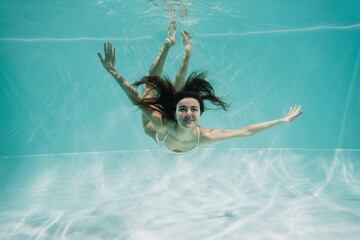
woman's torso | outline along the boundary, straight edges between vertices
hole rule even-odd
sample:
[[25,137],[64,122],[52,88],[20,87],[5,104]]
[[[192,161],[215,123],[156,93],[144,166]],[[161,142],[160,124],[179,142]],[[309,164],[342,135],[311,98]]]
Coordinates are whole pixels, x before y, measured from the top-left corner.
[[164,147],[171,151],[176,153],[193,151],[194,150],[199,147],[199,145],[201,134],[199,126],[197,126],[193,129],[193,133],[190,137],[184,138],[179,138],[176,134],[174,130],[175,125],[178,123],[173,121],[172,123],[164,125],[164,126],[160,131],[156,133],[156,140],[159,145],[166,145],[162,147]]
[[[174,151],[185,152],[194,148],[197,144],[197,134],[195,130],[198,126],[200,132],[198,147],[204,146],[212,143],[210,137],[210,130],[209,130],[198,125],[194,130],[194,134],[192,138],[185,141],[183,140],[180,141],[173,132],[170,132],[165,140],[166,145],[169,149]],[[164,140],[164,138],[175,121],[173,120],[163,119],[161,122],[161,119],[157,125],[157,128],[150,122],[144,127],[145,133],[150,137],[157,143],[156,136],[157,134],[159,140]]]

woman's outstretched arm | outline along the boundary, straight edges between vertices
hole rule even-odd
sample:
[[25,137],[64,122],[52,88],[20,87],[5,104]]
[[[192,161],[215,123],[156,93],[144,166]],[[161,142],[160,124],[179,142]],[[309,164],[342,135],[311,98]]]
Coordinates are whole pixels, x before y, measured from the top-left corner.
[[285,117],[275,120],[266,122],[255,124],[236,130],[230,130],[214,129],[210,130],[209,137],[209,143],[212,143],[229,139],[243,137],[249,137],[254,135],[258,133],[286,122],[291,122],[294,120],[304,112],[300,111],[301,106],[297,107],[295,104],[294,108],[290,107],[289,113],[285,113]]
[[116,56],[116,50],[115,48],[113,49],[111,44],[108,42],[106,47],[106,43],[104,43],[104,55],[105,53],[104,59],[100,53],[98,53],[98,55],[103,66],[115,79],[119,85],[123,90],[131,101],[133,103],[135,103],[142,98],[140,96],[134,87],[130,84],[117,72],[115,68]]
[[[108,41],[107,46],[105,42],[104,45],[104,55],[105,53],[104,59],[100,53],[98,53],[98,55],[103,66],[115,79],[119,85],[123,90],[133,104],[136,104],[141,98],[139,94],[135,88],[130,84],[117,72],[115,68],[116,55],[116,51],[115,47],[114,50],[112,46]],[[161,123],[161,116],[157,116],[160,115],[155,111],[151,109],[143,108],[139,106],[140,109],[153,124],[156,129]]]
[[184,86],[186,76],[189,63],[191,55],[192,45],[192,39],[190,35],[190,34],[185,31],[183,31],[181,32],[182,36],[184,49],[184,55],[182,63],[178,72],[174,80],[174,82],[175,90],[178,91]]

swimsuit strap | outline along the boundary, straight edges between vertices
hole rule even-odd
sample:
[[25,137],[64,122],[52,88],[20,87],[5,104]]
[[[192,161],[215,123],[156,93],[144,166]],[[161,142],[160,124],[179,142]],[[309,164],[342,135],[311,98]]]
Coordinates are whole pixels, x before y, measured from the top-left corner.
[[166,139],[173,127],[175,126],[176,122],[176,120],[168,131],[163,140],[161,141],[165,142]]
[[[171,131],[174,126],[175,126],[176,122],[174,122],[170,129],[169,129],[167,133],[162,141],[163,142],[165,143],[165,141],[167,137]],[[197,128],[197,134],[198,136],[197,143],[196,147],[198,147],[200,139],[200,130],[198,125]]]
[[200,130],[198,125],[197,127],[198,139],[196,147],[198,147],[200,139]]

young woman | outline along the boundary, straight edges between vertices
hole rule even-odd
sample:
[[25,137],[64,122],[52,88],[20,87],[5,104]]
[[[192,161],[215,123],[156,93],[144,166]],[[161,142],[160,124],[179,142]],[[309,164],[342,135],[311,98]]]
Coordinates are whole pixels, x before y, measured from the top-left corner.
[[[301,106],[290,107],[289,112],[282,118],[275,120],[251,125],[237,130],[207,129],[197,125],[204,110],[204,100],[208,100],[213,104],[218,106],[226,110],[229,106],[215,95],[214,88],[205,80],[206,76],[205,73],[192,73],[185,82],[185,79],[191,55],[192,43],[191,35],[184,31],[181,32],[184,46],[184,57],[182,63],[173,83],[168,78],[162,79],[161,76],[166,57],[170,48],[175,45],[176,22],[172,21],[169,25],[168,35],[160,52],[151,67],[147,75],[132,85],[127,82],[115,69],[115,58],[116,50],[109,42],[104,44],[104,59],[99,52],[98,55],[103,66],[116,80],[133,104],[138,106],[142,113],[142,122],[145,133],[153,139],[166,153],[170,153],[176,155],[190,155],[194,153],[202,146],[229,139],[241,137],[248,137],[262,131],[286,122],[291,122],[303,113],[300,110]],[[143,85],[143,91],[141,97],[134,87]]]

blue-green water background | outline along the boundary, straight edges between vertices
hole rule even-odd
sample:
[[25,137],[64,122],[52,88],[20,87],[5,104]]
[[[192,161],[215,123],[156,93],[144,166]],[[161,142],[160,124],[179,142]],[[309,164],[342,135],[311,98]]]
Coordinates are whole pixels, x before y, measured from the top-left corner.
[[[1,239],[240,239],[359,239],[360,159],[360,1],[214,1],[171,1],[183,4],[190,11],[186,17],[179,18],[176,13],[170,14],[166,7],[142,0],[128,1],[0,1],[0,209]],[[171,15],[178,21],[177,45],[171,49],[163,72],[173,78],[179,68],[183,55],[182,43],[179,32],[184,29],[193,36],[193,50],[189,71],[206,69],[217,94],[223,96],[232,104],[228,111],[206,111],[199,124],[206,128],[238,129],[250,124],[281,118],[291,105],[301,104],[304,114],[293,123],[279,126],[250,138],[227,141],[203,148],[191,159],[177,158],[161,153],[155,144],[142,130],[140,114],[130,103],[115,81],[102,67],[96,53],[103,51],[103,42],[111,41],[117,49],[117,70],[131,83],[145,75],[163,44]]]
[[[279,127],[249,139],[237,139],[212,146],[221,148],[234,147],[264,147],[332,149],[337,148],[360,149],[360,99],[359,68],[360,35],[360,3],[356,1],[301,1],[199,1],[187,7],[191,11],[188,16],[178,20],[178,30],[186,29],[193,37],[193,52],[189,70],[207,70],[217,94],[224,96],[232,103],[228,113],[217,111],[205,112],[200,124],[207,128],[237,129],[254,123],[280,118],[292,104],[301,104],[305,114],[291,125]],[[144,135],[141,125],[140,113],[130,107],[129,101],[113,79],[102,68],[96,53],[103,51],[103,41],[110,40],[118,50],[116,68],[131,83],[145,75],[159,51],[166,35],[169,18],[165,11],[145,1],[112,1],[100,3],[96,1],[78,1],[74,4],[67,1],[5,1],[1,2],[1,98],[0,113],[1,138],[0,150],[1,156],[72,152],[84,152],[117,150],[154,149],[154,143]],[[177,44],[170,52],[163,72],[173,78],[179,68],[183,54],[182,42],[178,32]]]

